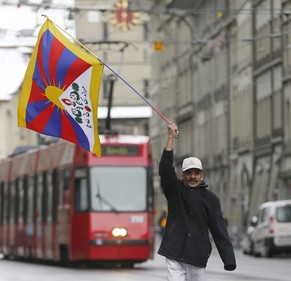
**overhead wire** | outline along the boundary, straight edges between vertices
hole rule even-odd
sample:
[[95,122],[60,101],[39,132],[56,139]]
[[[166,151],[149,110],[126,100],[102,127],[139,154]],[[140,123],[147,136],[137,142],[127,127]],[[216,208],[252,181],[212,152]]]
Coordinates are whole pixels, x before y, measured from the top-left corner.
[[[219,12],[225,13],[223,14],[228,15],[235,15],[244,13],[251,14],[254,12],[261,14],[273,12],[280,12],[283,10],[279,8],[260,8],[256,7],[252,8],[245,8],[231,9],[222,7],[218,7],[209,9],[195,8],[191,9],[191,8],[184,9],[174,8],[166,8],[162,9],[157,7],[154,9],[146,9],[140,8],[138,11],[144,13],[150,14],[163,15],[176,15],[180,14],[185,15],[200,15],[211,14]],[[60,1],[56,8],[60,9],[73,10],[74,12],[83,11],[92,11],[111,12],[116,10],[113,8],[101,8],[89,6],[88,7],[84,6],[76,6],[72,8],[72,6],[67,4],[63,4],[64,1]],[[27,1],[18,1],[19,5],[22,6],[38,7],[42,6],[46,8],[54,9],[56,4],[55,3],[49,3],[43,4],[42,2],[38,3],[40,4]],[[15,6],[17,3],[14,1],[1,0],[0,5],[7,6]],[[132,12],[137,11],[133,9]]]
[[[199,9],[199,11],[195,10],[187,10],[187,14],[190,14],[194,12],[202,15],[208,13],[213,13],[219,11],[223,12],[227,12],[227,15],[245,12],[251,13],[254,11],[261,13],[268,13],[268,15],[271,11],[271,9],[241,9],[235,10],[211,9]],[[67,9],[70,7],[68,6],[63,5],[63,1],[59,1],[59,4],[56,4],[56,6],[54,6],[54,9]],[[83,8],[79,7],[75,7],[75,12],[77,12],[83,9],[86,10],[88,9],[84,7]],[[231,48],[237,49],[244,48],[241,46],[236,46]],[[175,42],[165,42],[168,44],[176,44]],[[253,39],[255,40],[259,40],[263,38],[264,37],[260,38]],[[0,4],[4,4],[3,0],[2,2],[1,0]],[[26,5],[25,1],[24,3],[23,1],[22,5]],[[276,10],[279,12],[282,10],[278,9]],[[183,42],[177,42],[177,44],[180,44]],[[100,8],[96,10],[100,11]],[[7,1],[5,1],[6,5]],[[156,12],[160,12],[162,11],[158,11]],[[165,14],[164,12],[161,14]],[[168,78],[171,79],[172,77]],[[184,43],[187,44],[187,42]],[[109,11],[111,10],[106,10]],[[169,11],[171,10],[166,10]]]

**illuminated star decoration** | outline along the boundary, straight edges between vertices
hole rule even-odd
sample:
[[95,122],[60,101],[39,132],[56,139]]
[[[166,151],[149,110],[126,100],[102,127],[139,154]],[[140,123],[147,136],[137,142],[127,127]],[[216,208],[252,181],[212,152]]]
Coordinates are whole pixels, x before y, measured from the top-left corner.
[[110,20],[112,24],[120,30],[123,31],[128,31],[131,27],[136,25],[139,23],[140,13],[128,11],[128,1],[126,0],[118,0],[114,5],[114,10],[110,15]]

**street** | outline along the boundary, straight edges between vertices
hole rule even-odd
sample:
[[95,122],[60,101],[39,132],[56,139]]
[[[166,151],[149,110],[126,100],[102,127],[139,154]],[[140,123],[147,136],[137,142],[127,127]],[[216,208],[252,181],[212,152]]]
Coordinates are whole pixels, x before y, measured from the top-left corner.
[[286,281],[290,280],[290,276],[291,272],[290,264],[291,256],[277,256],[273,258],[260,258],[244,255],[240,249],[236,250],[237,268],[234,272],[228,272],[224,271],[222,267],[222,263],[216,250],[214,249],[208,265],[207,271],[208,281],[214,281],[231,280],[240,281],[244,280],[269,281]]
[[[163,257],[156,255],[154,259],[142,264],[138,264],[132,269],[85,267],[75,267],[67,268],[59,266],[31,263],[19,261],[14,261],[0,260],[0,270],[1,274],[0,281],[78,281],[82,280],[91,281],[101,280],[122,281],[142,281],[149,280],[151,281],[166,280],[166,271]],[[215,248],[215,246],[206,271],[207,281],[227,281],[225,280],[240,281],[248,280],[255,281],[290,281],[291,271],[290,262],[291,256],[275,257],[271,259],[265,258],[259,258],[243,255],[240,249],[236,249],[237,267],[236,271],[230,272],[224,271],[222,262]],[[159,245],[159,239],[157,240],[156,251]]]

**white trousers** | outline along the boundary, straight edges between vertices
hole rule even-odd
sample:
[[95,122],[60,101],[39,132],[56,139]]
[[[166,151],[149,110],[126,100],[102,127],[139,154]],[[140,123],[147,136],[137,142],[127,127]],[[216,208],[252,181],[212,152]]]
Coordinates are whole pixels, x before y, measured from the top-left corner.
[[168,277],[168,281],[205,281],[205,268],[198,267],[180,262],[167,258],[166,257],[166,262]]

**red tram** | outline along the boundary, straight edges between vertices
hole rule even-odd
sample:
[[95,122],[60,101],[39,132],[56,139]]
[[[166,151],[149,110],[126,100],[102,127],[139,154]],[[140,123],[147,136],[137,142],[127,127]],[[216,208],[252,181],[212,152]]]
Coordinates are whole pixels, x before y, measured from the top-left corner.
[[11,257],[53,261],[66,263],[76,261],[95,261],[119,263],[128,266],[148,260],[153,257],[154,243],[153,195],[152,172],[152,167],[149,138],[145,136],[132,136],[115,135],[111,136],[100,136],[102,147],[102,158],[98,158],[80,147],[68,142],[61,141],[20,154],[0,162],[0,250],[6,258]]

